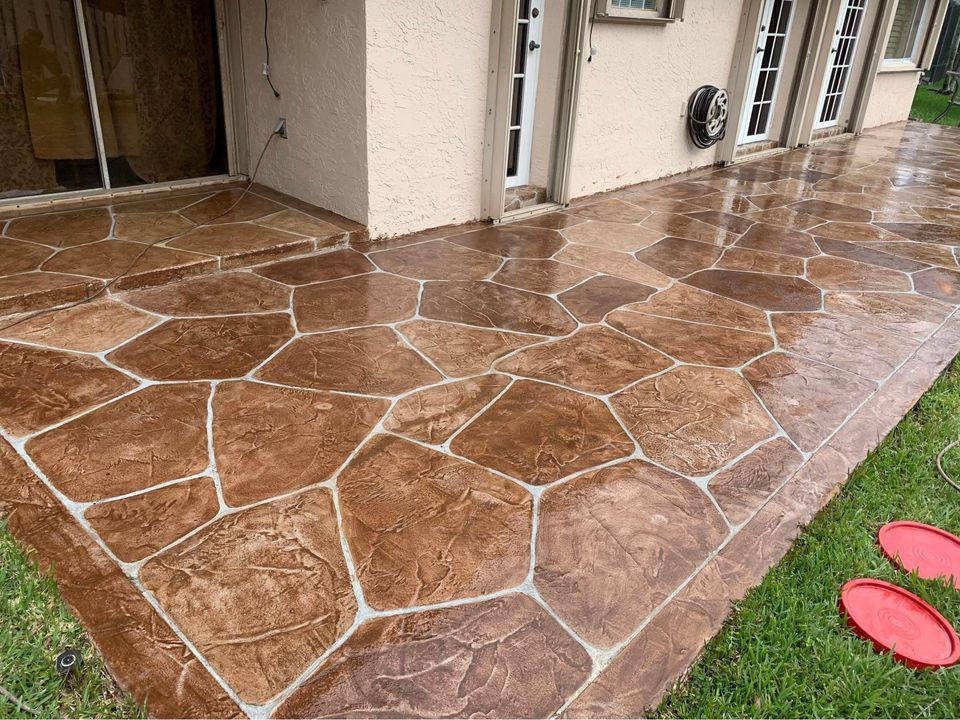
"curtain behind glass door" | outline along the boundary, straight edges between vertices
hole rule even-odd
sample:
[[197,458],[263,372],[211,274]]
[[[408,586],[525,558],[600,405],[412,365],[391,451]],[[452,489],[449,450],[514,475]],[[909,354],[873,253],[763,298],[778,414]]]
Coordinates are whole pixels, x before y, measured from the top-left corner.
[[102,184],[79,44],[77,22],[71,0],[0,0],[0,159],[0,198],[100,188]]

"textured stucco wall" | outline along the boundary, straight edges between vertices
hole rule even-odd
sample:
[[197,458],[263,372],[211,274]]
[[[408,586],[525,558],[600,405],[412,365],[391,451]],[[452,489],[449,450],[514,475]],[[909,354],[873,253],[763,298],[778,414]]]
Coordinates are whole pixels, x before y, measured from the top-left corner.
[[282,97],[276,100],[260,70],[265,58],[263,35],[264,5],[262,0],[240,0],[243,64],[251,169],[278,117],[288,118],[290,139],[274,140],[261,166],[259,182],[362,223],[367,221],[368,209],[365,104],[365,40],[364,3],[360,0],[277,0],[270,2],[269,33],[271,52],[271,75]]
[[596,23],[592,40],[599,53],[590,63],[584,62],[574,140],[571,193],[574,198],[714,163],[717,150],[699,150],[690,143],[681,111],[693,90],[704,83],[724,87],[728,81],[741,14],[741,3],[728,0],[702,0],[685,4],[685,21],[661,26]]
[[369,193],[369,224],[372,235],[394,234],[475,219],[480,215],[490,25],[492,4],[489,0],[456,3],[445,0],[366,0],[367,59],[367,129]]
[[919,72],[880,72],[876,77],[871,95],[868,103],[864,121],[864,128],[870,128],[885,124],[904,120],[908,118],[919,79]]

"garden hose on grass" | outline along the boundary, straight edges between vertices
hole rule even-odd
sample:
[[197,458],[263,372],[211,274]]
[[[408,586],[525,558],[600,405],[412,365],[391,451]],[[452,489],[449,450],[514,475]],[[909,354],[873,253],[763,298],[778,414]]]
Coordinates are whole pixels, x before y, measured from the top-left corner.
[[943,479],[955,489],[960,492],[960,485],[947,474],[943,467],[942,461],[945,454],[960,443],[960,438],[950,443],[941,450],[936,459],[936,464],[938,471]]

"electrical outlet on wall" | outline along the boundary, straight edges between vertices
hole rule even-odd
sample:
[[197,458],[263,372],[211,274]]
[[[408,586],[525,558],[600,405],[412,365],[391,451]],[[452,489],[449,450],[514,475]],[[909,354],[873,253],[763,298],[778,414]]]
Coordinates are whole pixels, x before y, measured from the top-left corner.
[[287,122],[286,118],[280,117],[277,121],[275,125],[274,132],[280,135],[284,139],[288,139],[288,129]]

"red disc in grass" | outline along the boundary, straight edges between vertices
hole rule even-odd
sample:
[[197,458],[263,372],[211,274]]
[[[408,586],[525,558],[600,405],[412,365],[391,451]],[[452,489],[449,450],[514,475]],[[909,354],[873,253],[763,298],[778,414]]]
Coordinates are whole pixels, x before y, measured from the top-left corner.
[[842,587],[839,604],[841,613],[846,615],[848,624],[861,637],[871,642],[878,652],[893,652],[895,659],[915,669],[934,668],[952,665],[960,659],[960,639],[948,621],[930,605],[915,595],[895,585],[875,579],[857,579],[848,582]]
[[888,523],[881,528],[878,534],[878,542],[885,556],[898,567],[909,573],[916,570],[919,577],[925,579],[952,578],[955,589],[960,590],[960,539],[952,534],[938,528],[920,523],[907,521]]

